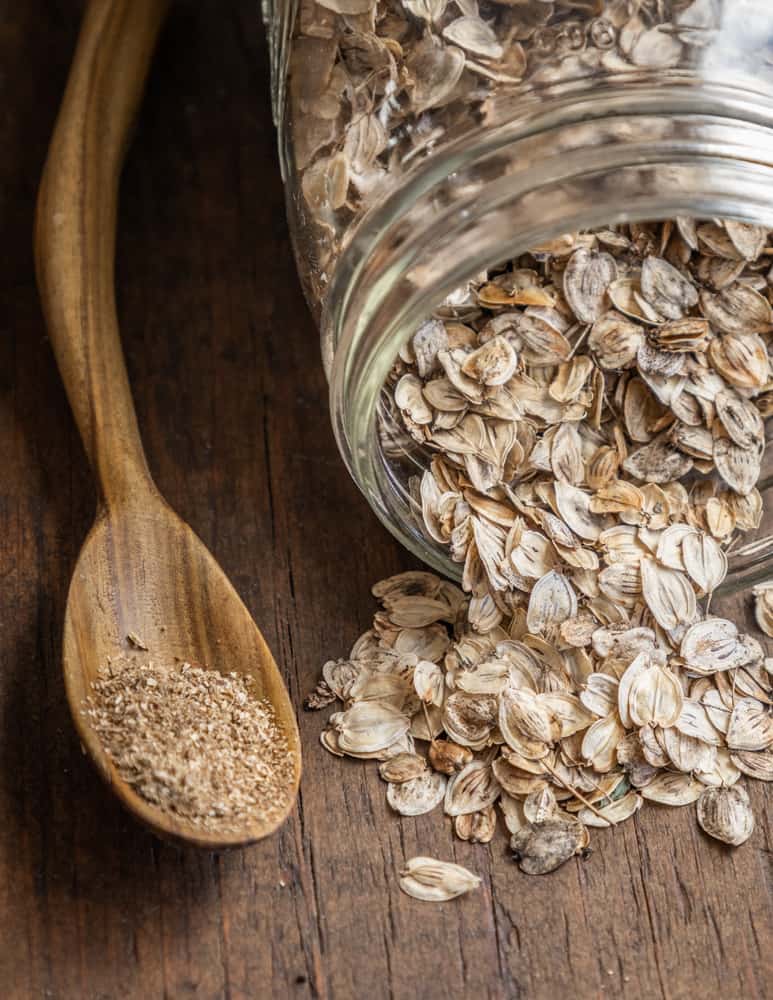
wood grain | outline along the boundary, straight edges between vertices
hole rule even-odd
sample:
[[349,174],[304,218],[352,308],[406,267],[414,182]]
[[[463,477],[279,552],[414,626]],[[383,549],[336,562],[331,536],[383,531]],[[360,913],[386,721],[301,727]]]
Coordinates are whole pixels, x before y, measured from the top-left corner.
[[[67,695],[78,736],[111,790],[130,811],[159,835],[211,849],[251,843],[273,832],[292,809],[300,777],[299,738],[294,710],[272,655],[243,602],[206,547],[160,495],[148,471],[124,362],[115,304],[114,265],[119,179],[129,136],[167,4],[164,0],[89,0],[40,183],[35,222],[35,262],[40,297],[52,345],[79,432],[97,480],[100,498],[96,518],[78,557],[68,595],[63,631],[62,662]],[[137,635],[150,660],[160,663],[189,662],[226,673],[236,671],[250,675],[255,696],[270,702],[285,740],[277,749],[289,758],[280,799],[222,829],[207,829],[185,817],[165,811],[138,794],[114,765],[84,708],[100,669],[110,661],[118,668],[125,657],[136,654]]]
[[[0,283],[0,884],[0,977],[4,997],[73,1000],[300,997],[437,998],[759,998],[771,994],[770,837],[762,785],[748,782],[759,826],[750,843],[732,853],[702,836],[691,812],[648,808],[618,832],[593,834],[594,855],[539,881],[519,874],[500,840],[489,848],[455,842],[440,815],[401,820],[389,815],[375,767],[334,759],[316,748],[322,715],[300,718],[306,769],[298,808],[279,835],[245,851],[214,855],[164,846],[136,825],[106,795],[71,732],[59,667],[59,642],[68,578],[93,512],[94,495],[36,304],[29,239],[34,193],[75,39],[77,14],[69,2],[0,2],[0,56],[6,100],[0,120],[0,208],[6,252]],[[342,470],[330,432],[316,335],[299,292],[287,234],[266,87],[267,64],[254,2],[191,1],[174,7],[161,43],[121,190],[117,277],[128,365],[150,464],[160,487],[216,555],[264,629],[298,705],[325,658],[344,652],[373,615],[368,586],[382,575],[415,565],[383,531]],[[482,891],[442,907],[425,906],[398,893],[394,871],[406,856],[427,851],[465,863],[485,877]]]

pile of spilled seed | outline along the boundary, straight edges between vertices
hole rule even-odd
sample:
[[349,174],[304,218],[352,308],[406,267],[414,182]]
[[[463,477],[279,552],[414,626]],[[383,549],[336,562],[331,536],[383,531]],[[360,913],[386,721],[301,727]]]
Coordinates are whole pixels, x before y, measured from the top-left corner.
[[223,674],[184,663],[173,665],[153,663],[137,658],[111,662],[99,671],[87,708],[92,724],[122,778],[145,800],[172,814],[191,820],[204,829],[227,831],[249,819],[270,820],[284,811],[292,782],[293,760],[284,734],[269,704],[257,699],[251,689],[253,678],[236,673]]

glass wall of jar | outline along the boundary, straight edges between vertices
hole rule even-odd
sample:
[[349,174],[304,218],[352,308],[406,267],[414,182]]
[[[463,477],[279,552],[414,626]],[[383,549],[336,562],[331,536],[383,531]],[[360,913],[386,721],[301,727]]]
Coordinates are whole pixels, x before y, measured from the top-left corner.
[[[758,0],[302,0],[299,4],[268,1],[265,13],[272,53],[274,104],[299,272],[321,330],[323,359],[331,382],[331,409],[341,452],[355,479],[384,523],[410,548],[442,571],[460,573],[444,533],[428,531],[421,509],[421,478],[438,450],[430,432],[411,425],[395,402],[395,383],[417,361],[412,339],[428,320],[481,332],[493,318],[514,314],[522,329],[509,332],[525,383],[545,389],[556,366],[584,353],[595,314],[558,331],[568,343],[564,360],[538,341],[524,346],[523,329],[542,309],[567,310],[563,284],[568,262],[579,249],[614,261],[614,294],[607,289],[603,307],[640,325],[649,344],[663,320],[641,290],[642,260],[655,255],[689,276],[706,296],[749,288],[770,306],[767,227],[773,229],[773,4]],[[707,347],[732,332],[711,321],[701,350],[684,353],[689,370],[670,375],[634,371],[651,389],[659,378],[676,378],[689,405],[717,389],[696,388],[696,365],[721,381]],[[728,383],[767,416],[769,325],[766,316],[757,324],[765,358],[763,375]],[[632,366],[630,359],[604,372],[602,435]],[[744,580],[759,573],[764,544],[743,556]],[[504,410],[472,402],[484,423],[505,418]],[[706,319],[702,302],[686,305],[682,317]],[[732,232],[756,233],[759,247],[742,246]],[[727,231],[725,218],[761,228]],[[708,459],[697,453],[697,472],[708,475]],[[527,404],[526,417],[541,429],[541,417]],[[669,408],[668,389],[660,388],[659,405]]]

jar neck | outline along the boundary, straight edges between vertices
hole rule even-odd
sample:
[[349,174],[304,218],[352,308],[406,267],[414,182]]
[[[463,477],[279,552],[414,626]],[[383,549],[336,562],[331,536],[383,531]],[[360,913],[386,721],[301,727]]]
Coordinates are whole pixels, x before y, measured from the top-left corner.
[[409,548],[447,573],[449,567],[441,555],[428,553],[425,540],[411,526],[406,499],[397,496],[381,453],[374,422],[380,391],[400,347],[440,301],[485,268],[492,267],[562,233],[619,223],[677,216],[726,217],[773,226],[773,99],[752,91],[685,80],[665,85],[628,77],[618,80],[581,82],[496,110],[496,120],[438,151],[363,220],[337,266],[323,312],[323,341],[334,345],[329,365],[331,408],[338,443],[346,465],[384,523]]

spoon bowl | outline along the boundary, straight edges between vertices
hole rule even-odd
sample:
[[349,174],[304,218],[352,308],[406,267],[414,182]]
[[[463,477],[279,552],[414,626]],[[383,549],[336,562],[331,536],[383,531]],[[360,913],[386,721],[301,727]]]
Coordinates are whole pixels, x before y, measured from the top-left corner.
[[[161,836],[211,848],[241,845],[266,837],[282,823],[294,802],[300,777],[300,750],[294,713],[276,664],[257,626],[217,561],[186,523],[159,497],[136,509],[124,509],[115,517],[106,508],[100,512],[83,546],[70,585],[64,626],[63,665],[67,696],[80,738],[104,779],[124,805]],[[280,728],[284,731],[294,763],[291,782],[283,796],[286,806],[280,813],[270,812],[270,819],[249,818],[230,830],[207,830],[184,817],[162,810],[145,800],[118,774],[84,708],[98,670],[109,662],[137,654],[137,642],[147,649],[147,659],[163,665],[183,661],[225,673],[235,671],[252,676],[254,696],[271,704]]]
[[[300,776],[300,749],[296,722],[283,680],[257,626],[217,562],[182,519],[162,499],[150,475],[141,442],[121,348],[114,294],[114,268],[118,183],[128,136],[166,7],[166,0],[89,0],[42,178],[37,205],[35,244],[38,284],[50,338],[78,428],[100,489],[97,518],[78,559],[68,598],[63,639],[63,665],[69,705],[84,747],[121,802],[159,835],[211,848],[242,845],[270,834],[284,819],[294,803]],[[235,822],[226,830],[210,829],[149,803],[120,777],[91,722],[86,703],[100,668],[127,656],[138,642],[161,667],[183,660],[204,668],[251,675],[254,695],[269,702],[292,756],[283,808]]]

